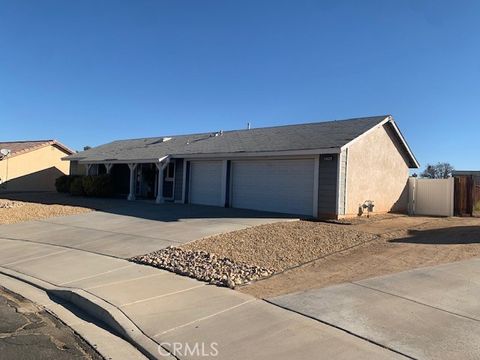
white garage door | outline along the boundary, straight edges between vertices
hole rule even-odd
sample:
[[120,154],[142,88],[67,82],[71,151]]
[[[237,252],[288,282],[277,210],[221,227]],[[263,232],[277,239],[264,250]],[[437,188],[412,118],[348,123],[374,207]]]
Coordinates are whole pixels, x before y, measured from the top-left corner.
[[222,161],[192,161],[190,164],[190,203],[197,204],[207,205],[222,206]]
[[304,159],[300,160],[264,160],[232,161],[232,207],[285,213],[309,215],[313,215],[314,159]]

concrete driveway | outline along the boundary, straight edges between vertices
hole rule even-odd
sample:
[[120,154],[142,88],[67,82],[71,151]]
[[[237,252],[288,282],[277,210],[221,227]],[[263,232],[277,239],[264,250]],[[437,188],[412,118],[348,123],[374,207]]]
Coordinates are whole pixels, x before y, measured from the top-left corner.
[[126,258],[195,240],[206,236],[243,229],[251,226],[280,221],[284,221],[292,218],[284,215],[236,209],[229,209],[216,207],[175,204],[164,204],[160,205],[142,201],[130,202],[117,200],[112,202],[116,206],[111,206],[100,211],[95,211],[90,213],[32,221],[9,225],[0,225],[0,237],[4,239],[10,239],[49,244],[117,257]]
[[269,300],[273,303],[347,331],[358,336],[415,359],[480,359],[480,258],[449,264],[403,272],[335,286],[277,297]]
[[118,257],[126,257],[220,232],[240,229],[248,226],[285,219],[260,213],[215,208],[168,205],[159,206],[139,203],[126,208],[17,224],[0,226],[0,284],[8,288],[21,282],[34,285],[52,297],[67,301],[97,320],[107,324],[151,358],[182,359],[205,359],[204,353],[186,351],[196,346],[218,349],[218,359],[239,360],[342,359],[346,360],[403,359],[400,355],[321,323],[236,291],[211,285],[151,267],[133,263]]

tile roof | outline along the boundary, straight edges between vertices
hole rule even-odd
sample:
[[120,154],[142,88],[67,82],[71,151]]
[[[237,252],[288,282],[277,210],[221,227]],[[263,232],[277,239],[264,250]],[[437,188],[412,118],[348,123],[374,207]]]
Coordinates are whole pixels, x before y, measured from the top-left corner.
[[55,145],[62,149],[65,153],[69,154],[73,154],[75,152],[64,145],[55,140],[37,140],[35,141],[16,141],[0,142],[0,149],[6,149],[10,150],[10,156],[15,156],[31,151],[50,145]]

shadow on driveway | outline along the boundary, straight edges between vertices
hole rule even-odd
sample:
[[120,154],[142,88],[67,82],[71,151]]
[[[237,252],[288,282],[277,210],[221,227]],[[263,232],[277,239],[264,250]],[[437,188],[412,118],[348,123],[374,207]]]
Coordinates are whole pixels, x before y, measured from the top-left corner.
[[88,197],[74,196],[52,192],[33,192],[15,193],[8,193],[0,194],[0,198],[19,201],[46,204],[51,205],[53,204],[84,207],[114,214],[167,222],[172,222],[187,219],[226,219],[230,218],[241,219],[287,219],[298,218],[298,216],[289,214],[273,213],[249,210],[185,204],[177,204],[169,202],[162,204],[157,204],[152,200],[144,200],[128,201],[124,199],[114,198],[92,198]]

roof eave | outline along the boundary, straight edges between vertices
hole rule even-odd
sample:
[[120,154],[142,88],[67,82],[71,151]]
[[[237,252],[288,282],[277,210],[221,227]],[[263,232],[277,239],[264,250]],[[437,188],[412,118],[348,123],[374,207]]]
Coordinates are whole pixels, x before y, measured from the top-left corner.
[[414,169],[419,168],[420,165],[410,148],[405,138],[398,127],[391,115],[387,115],[385,119],[380,122],[365,132],[353,139],[349,142],[341,147],[342,151],[348,148],[353,144],[365,136],[369,134],[380,127],[388,123],[391,123],[395,131],[403,146],[405,151],[409,158],[409,168]]
[[69,156],[75,153],[75,151],[69,148],[58,141],[56,140],[48,140],[46,141],[35,146],[34,146],[17,151],[10,154],[9,157],[10,158],[26,154],[27,153],[41,149],[48,146],[55,146],[65,153],[69,153],[68,157]]
[[418,169],[420,166],[420,164],[416,158],[406,140],[393,118],[392,116],[391,118],[391,123],[395,130],[398,136],[407,152],[409,156],[411,161],[410,168],[414,169]]
[[310,156],[324,154],[337,154],[341,152],[341,149],[337,147],[331,148],[312,149],[298,150],[267,151],[247,152],[212,153],[180,154],[170,154],[160,158],[138,159],[88,159],[88,157],[78,158],[74,158],[72,159],[68,157],[63,158],[63,160],[72,161],[77,161],[83,164],[108,163],[152,163],[161,162],[167,157],[191,159],[202,158],[235,158],[258,157],[296,156]]

